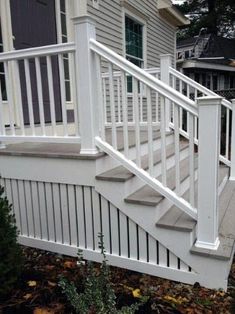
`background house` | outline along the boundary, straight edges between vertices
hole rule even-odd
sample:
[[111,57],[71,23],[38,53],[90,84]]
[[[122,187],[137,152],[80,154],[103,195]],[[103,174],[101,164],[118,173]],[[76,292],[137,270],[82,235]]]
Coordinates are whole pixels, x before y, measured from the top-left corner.
[[221,37],[211,34],[207,34],[177,41],[177,69],[186,75],[225,98],[230,99],[235,98],[235,39],[230,39]]

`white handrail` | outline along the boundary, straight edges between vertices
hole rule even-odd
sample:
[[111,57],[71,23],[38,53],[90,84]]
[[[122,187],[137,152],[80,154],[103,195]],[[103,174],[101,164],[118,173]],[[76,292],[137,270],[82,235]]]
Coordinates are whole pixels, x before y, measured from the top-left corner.
[[141,169],[132,161],[128,159],[122,154],[106,142],[105,142],[99,137],[95,137],[96,144],[100,149],[108,154],[118,161],[125,165],[126,168],[145,182],[151,187],[173,202],[178,207],[183,211],[196,220],[197,218],[197,210],[181,197],[178,196],[172,191],[156,179],[152,178],[145,170]]
[[61,44],[49,45],[47,46],[30,48],[17,50],[6,52],[0,54],[0,62],[10,61],[17,60],[47,56],[57,54],[68,53],[75,52],[75,44],[73,43],[65,43]]
[[[143,70],[150,74],[156,74],[160,73],[160,68],[147,68],[143,69]],[[121,77],[121,72],[119,71],[114,71],[113,73],[113,77],[115,78],[117,77]],[[108,78],[109,76],[108,72],[104,73],[102,73],[102,78]]]
[[[178,71],[171,67],[170,68],[170,74],[174,75],[176,77],[192,87],[198,90],[207,96],[218,96],[216,93],[207,88],[193,80],[187,76]],[[231,110],[232,110],[232,107],[231,102],[225,99],[222,100],[222,105],[223,105]]]
[[192,114],[197,117],[198,115],[198,111],[196,107],[194,102],[188,98],[151,75],[151,74],[147,73],[142,69],[136,66],[121,56],[117,54],[110,49],[106,47],[102,44],[93,39],[90,39],[90,49],[110,62],[145,84],[155,91],[167,98]]

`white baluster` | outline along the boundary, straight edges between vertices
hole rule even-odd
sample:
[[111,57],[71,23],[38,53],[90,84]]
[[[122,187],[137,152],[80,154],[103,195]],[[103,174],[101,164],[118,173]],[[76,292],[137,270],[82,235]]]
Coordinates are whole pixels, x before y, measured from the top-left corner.
[[64,64],[63,55],[59,54],[58,57],[60,82],[61,103],[62,114],[63,128],[64,132],[64,136],[68,136],[68,132],[67,117],[66,98],[65,89],[65,85],[64,68]]
[[25,74],[26,82],[26,87],[27,97],[28,107],[29,119],[31,131],[33,136],[35,135],[34,115],[33,110],[32,92],[30,73],[29,61],[28,59],[24,59]]
[[180,143],[179,124],[179,106],[175,104],[174,113],[174,131],[175,139],[174,137],[175,151],[175,173],[176,191],[177,195],[180,195]]
[[40,123],[42,131],[42,135],[44,136],[46,135],[45,128],[45,119],[44,110],[43,99],[42,82],[41,72],[40,65],[40,60],[37,56],[35,59],[36,74],[37,88],[38,99],[39,107],[39,109]]
[[[160,64],[161,76],[161,80],[169,86],[170,86],[170,75],[169,71],[171,66],[172,60],[172,56],[169,54],[163,54],[165,55],[160,55]],[[167,99],[165,99],[165,123],[166,131],[170,131],[169,124],[170,126],[170,101]]]
[[115,108],[114,91],[113,73],[113,67],[111,63],[109,63],[108,71],[109,73],[109,84],[110,102],[111,115],[112,133],[112,146],[115,148],[113,149],[117,149],[117,139],[116,122]]
[[166,122],[165,115],[166,115],[165,108],[166,100],[162,95],[160,99],[161,103],[161,126],[160,130],[161,136],[161,169],[162,179],[162,183],[165,187],[167,185],[166,170],[166,131],[165,120]]
[[151,91],[149,87],[147,87],[147,92],[146,90],[147,96],[147,118],[148,136],[148,155],[149,173],[152,177],[153,175],[153,139],[152,120],[152,116],[151,97]]
[[133,78],[133,100],[134,112],[135,130],[136,149],[136,162],[137,166],[141,167],[141,159],[140,140],[140,125],[139,112],[138,93],[138,83],[137,79]]
[[125,72],[122,71],[121,74],[121,79],[122,89],[121,87],[122,93],[122,103],[123,121],[123,128],[124,146],[124,154],[128,159],[129,152],[128,133],[128,119],[127,100],[127,89],[126,91],[127,85],[127,81]]
[[56,124],[55,107],[54,90],[53,81],[52,66],[51,61],[51,57],[49,56],[46,57],[47,63],[47,67],[48,85],[49,91],[50,109],[51,122],[52,128],[53,136],[56,136],[57,135],[56,128]]
[[15,135],[14,117],[14,105],[13,100],[12,87],[10,83],[10,79],[9,70],[8,62],[4,62],[4,68],[6,84],[7,94],[8,99],[9,117],[10,125],[11,135]]
[[195,163],[194,144],[194,116],[191,114],[189,114],[189,127],[188,131],[189,135],[189,173],[190,183],[189,182],[190,189],[189,187],[190,193],[190,203],[194,208],[195,202]]

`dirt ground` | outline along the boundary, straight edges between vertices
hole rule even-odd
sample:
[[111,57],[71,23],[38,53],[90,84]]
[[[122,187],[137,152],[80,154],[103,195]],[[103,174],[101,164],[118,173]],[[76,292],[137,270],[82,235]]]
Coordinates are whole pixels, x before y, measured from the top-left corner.
[[[141,307],[137,313],[151,314],[154,313],[183,313],[187,314],[214,313],[224,314],[231,313],[235,313],[235,259],[230,272],[228,292],[219,291],[202,288],[198,283],[192,286],[147,275],[121,269],[122,268],[111,267],[111,278],[116,294],[118,307],[131,304],[138,301],[138,296],[140,295],[149,297],[147,302]],[[77,259],[30,248],[23,247],[23,251],[25,259],[22,276],[12,292],[5,300],[0,301],[0,313],[5,314],[17,313],[26,314],[30,313],[37,314],[46,314],[73,313],[72,310],[58,285],[58,277],[62,274],[69,279],[74,281],[79,290],[81,287],[81,275],[77,263]]]

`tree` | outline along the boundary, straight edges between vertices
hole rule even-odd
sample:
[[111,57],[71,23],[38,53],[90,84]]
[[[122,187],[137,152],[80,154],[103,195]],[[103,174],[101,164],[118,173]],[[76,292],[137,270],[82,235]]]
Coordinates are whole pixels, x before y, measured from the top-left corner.
[[17,236],[18,232],[15,224],[15,220],[14,216],[11,212],[12,207],[9,203],[7,199],[4,195],[4,190],[0,185],[0,300],[6,296],[11,290],[14,286],[18,279],[21,271],[22,259],[21,250],[19,245],[17,242]]
[[233,38],[235,37],[235,0],[186,0],[182,5],[177,5],[178,9],[190,19],[191,23],[187,28],[182,28],[179,32],[177,37],[181,39],[199,35],[200,31],[203,29],[205,33],[219,35],[224,37]]

